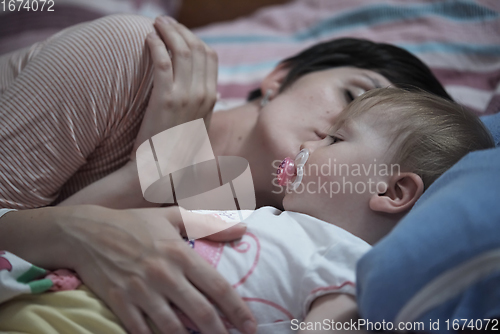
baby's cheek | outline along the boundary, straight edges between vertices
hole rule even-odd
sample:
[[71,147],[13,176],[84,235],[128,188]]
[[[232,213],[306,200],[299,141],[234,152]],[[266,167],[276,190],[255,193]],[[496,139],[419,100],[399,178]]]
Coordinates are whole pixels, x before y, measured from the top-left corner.
[[285,192],[285,196],[283,200],[283,206],[285,211],[301,212],[305,214],[305,209],[313,206],[311,202],[311,196],[305,192],[300,193],[294,192]]
[[291,200],[292,202],[291,196],[290,194],[286,194],[285,192],[285,197],[283,198],[283,202],[282,202],[284,210],[287,211],[293,211],[292,209],[292,205]]

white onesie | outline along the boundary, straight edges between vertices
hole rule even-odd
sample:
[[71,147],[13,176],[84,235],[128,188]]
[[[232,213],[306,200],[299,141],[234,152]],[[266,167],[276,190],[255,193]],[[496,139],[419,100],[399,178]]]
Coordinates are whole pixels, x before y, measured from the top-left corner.
[[[195,212],[217,215],[228,221],[241,221],[241,217],[248,226],[247,231],[241,240],[229,243],[221,243],[204,240],[191,241],[193,248],[225,277],[248,304],[258,322],[258,333],[292,333],[291,324],[292,319],[304,320],[311,304],[317,297],[334,292],[355,294],[355,271],[356,263],[361,256],[370,249],[370,245],[352,234],[334,225],[304,214],[279,210],[272,207],[264,207],[254,211],[212,211],[200,210]],[[240,333],[233,328],[230,333]],[[233,327],[226,321],[228,328]],[[193,329],[194,325],[187,326]]]

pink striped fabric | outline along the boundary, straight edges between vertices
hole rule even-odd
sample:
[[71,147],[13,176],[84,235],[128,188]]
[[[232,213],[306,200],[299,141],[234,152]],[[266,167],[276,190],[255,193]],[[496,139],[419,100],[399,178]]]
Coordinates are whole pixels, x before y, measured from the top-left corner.
[[135,16],[111,16],[64,30],[46,41],[0,57],[0,113],[2,117],[0,156],[2,160],[0,171],[0,207],[22,209],[44,206],[61,200],[122,166],[128,160],[152,86],[152,65],[144,37],[153,29],[151,19]]

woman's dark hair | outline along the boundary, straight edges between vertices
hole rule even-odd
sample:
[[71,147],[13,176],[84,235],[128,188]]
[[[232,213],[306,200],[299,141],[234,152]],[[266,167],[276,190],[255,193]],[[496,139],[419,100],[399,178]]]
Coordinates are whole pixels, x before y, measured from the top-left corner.
[[[314,45],[294,56],[280,62],[290,69],[279,91],[283,91],[299,78],[304,75],[312,72],[330,69],[330,68],[346,66],[370,70],[379,73],[389,80],[394,86],[407,88],[413,86],[447,99],[452,100],[443,87],[424,63],[407,51],[393,45],[382,43],[377,43],[362,39],[350,38],[340,38]],[[250,92],[248,96],[248,101],[261,97],[261,92],[259,88]]]

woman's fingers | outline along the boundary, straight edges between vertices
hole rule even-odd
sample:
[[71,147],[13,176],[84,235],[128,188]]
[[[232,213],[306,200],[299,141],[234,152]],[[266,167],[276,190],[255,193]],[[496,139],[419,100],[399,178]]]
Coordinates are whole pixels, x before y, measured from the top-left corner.
[[[192,119],[201,118],[206,118],[211,112],[216,101],[217,89],[217,73],[218,59],[216,53],[183,25],[178,23],[173,19],[169,17],[160,17],[155,21],[155,25],[165,38],[165,42],[172,52],[175,82],[175,87],[174,94],[180,94],[181,97],[187,93],[187,99],[184,104],[180,98],[179,100],[181,106],[190,105],[193,112]],[[189,73],[187,70],[187,65],[181,62],[177,62],[177,58],[189,58],[191,67]],[[184,43],[179,42],[181,38]]]
[[[165,211],[167,219],[171,222],[172,225],[176,227],[181,234],[191,239],[196,239],[211,235],[215,233],[219,235],[219,241],[230,241],[241,237],[245,231],[240,228],[234,229],[230,233],[218,234],[231,227],[230,224],[221,219],[211,215],[202,214],[191,212],[180,207],[172,207]],[[231,237],[233,238],[222,239],[223,236]]]
[[[174,20],[164,16],[156,18],[155,22],[155,26],[167,47],[171,51],[172,58],[175,87],[173,94],[177,94],[184,95],[188,92],[191,85],[192,77],[192,51],[182,36],[177,30]],[[179,100],[182,104],[188,104],[188,97],[186,96],[183,100],[182,96]]]
[[213,241],[224,242],[240,239],[245,233],[248,226],[244,223],[239,223],[237,224],[230,227],[231,228],[223,229],[222,231],[206,236],[205,238]]
[[213,305],[195,288],[194,288],[191,283],[186,282],[183,287],[178,289],[175,293],[169,292],[172,302],[189,318],[193,321],[203,334],[226,334],[228,333],[221,319]]
[[[136,150],[144,141],[161,132],[178,125],[200,118],[204,118],[205,124],[209,126],[212,113],[217,97],[217,54],[185,27],[169,17],[157,17],[154,25],[158,33],[159,38],[154,34],[148,35],[147,42],[152,54],[154,66],[154,80],[152,93],[137,138],[132,155],[133,157]],[[170,53],[170,57],[166,56]]]
[[[202,258],[201,258],[186,245],[182,245],[191,251],[185,253],[173,252],[170,244],[168,253],[174,255],[174,258],[182,264],[183,268],[183,276],[160,279],[158,287],[163,288],[163,292],[169,299],[178,308],[188,317],[193,321],[203,334],[222,334],[227,332],[223,323],[214,306],[207,299],[203,294],[207,295],[219,305],[228,319],[239,329],[244,333],[252,334],[253,332],[243,330],[245,325],[248,320],[253,321],[250,310],[224,278]],[[189,274],[191,272],[201,276],[193,277]],[[235,298],[227,298],[228,294]],[[193,272],[194,268],[200,268]],[[223,306],[222,303],[228,303]],[[204,281],[203,285],[200,283]]]
[[[184,333],[182,323],[171,319],[174,315],[169,308],[165,308],[165,304],[158,300],[158,296],[171,302],[196,324],[203,334],[228,334],[214,307],[193,285],[184,273],[186,267],[204,265],[209,265],[200,257],[182,240],[165,240],[156,244],[159,252],[156,256],[148,256],[143,265],[143,271],[140,276],[132,277],[127,280],[127,286],[133,300],[140,303],[141,307],[146,314],[151,317],[160,328],[168,328],[164,333]],[[208,266],[210,271],[216,271]],[[157,294],[152,294],[153,290]]]
[[256,332],[256,321],[250,316],[251,312],[246,304],[241,302],[241,298],[237,293],[218,272],[209,270],[210,264],[201,262],[196,266],[189,266],[185,273],[188,279],[203,293],[212,299],[231,323],[243,333],[251,334]]
[[[206,78],[205,85],[206,93],[210,98],[205,99],[205,104],[202,108],[205,110],[209,110],[212,111],[217,99],[217,93],[218,71],[218,56],[216,52],[212,49],[206,46]],[[210,113],[207,115],[211,115],[211,111]]]
[[[165,334],[189,334],[178,317],[174,312],[166,299],[158,293],[152,293],[151,288],[145,285],[143,280],[138,280],[133,284],[132,291],[134,298],[138,303],[144,314],[148,316],[150,320],[154,323],[159,332]],[[183,277],[179,277],[179,281],[183,279]]]
[[123,293],[123,292],[113,287],[108,293],[109,299],[108,297],[107,303],[110,308],[113,312],[120,320],[129,333],[146,334],[152,334],[144,319],[144,318],[140,310],[128,300]]
[[[194,284],[202,293],[208,296],[214,301],[231,323],[243,333],[255,333],[256,324],[247,305],[241,299],[237,293],[225,279],[204,260],[195,254],[189,254],[189,258],[182,261],[184,265],[184,271],[188,280]],[[192,319],[199,327],[201,323],[207,328],[216,329],[219,323],[207,320],[213,318],[213,308],[201,294],[189,284],[183,289],[168,292],[171,300]],[[219,230],[228,224],[221,219],[208,215],[203,215],[187,211],[182,208],[176,209],[172,207],[165,212],[170,222],[182,231],[182,225],[187,225],[188,233],[200,233],[205,236],[212,229]],[[213,239],[220,239],[231,240],[242,236],[247,228],[243,225],[239,224],[233,227],[232,233],[217,232]],[[191,309],[190,305],[201,305],[195,310]],[[205,333],[212,333],[211,330]]]
[[154,80],[155,86],[161,86],[163,91],[167,92],[172,90],[173,84],[173,73],[172,62],[169,54],[166,48],[164,43],[156,32],[153,32],[148,35],[147,39],[147,43],[152,57],[155,69],[154,70]]
[[189,334],[185,327],[179,319],[172,309],[170,305],[164,301],[162,302],[165,304],[160,307],[156,308],[155,306],[151,307],[145,306],[149,308],[143,308],[143,312],[147,314],[155,325],[159,332],[163,334]]
[[[205,84],[207,80],[207,58],[206,51],[207,47],[203,41],[202,41],[183,25],[178,23],[174,23],[179,34],[181,35],[191,51],[192,61],[192,74],[191,87],[190,87],[192,102],[198,106],[202,105],[207,97]],[[196,115],[202,117],[205,115]]]
[[171,58],[164,42],[156,32],[152,32],[147,36],[146,40],[153,62],[153,79],[154,79],[152,92],[148,103],[148,107],[144,116],[141,127],[136,140],[131,158],[135,161],[135,152],[138,146],[153,136],[169,128],[172,118],[167,107],[173,97],[174,77],[173,66]]
[[[184,230],[185,226],[194,226],[194,230],[209,230],[215,225],[223,228],[227,223],[213,216],[193,213],[178,207],[152,209],[137,209],[131,210],[140,220],[142,225],[147,224],[148,235],[152,237],[150,242],[155,245],[155,251],[151,253],[142,261],[136,261],[143,268],[139,272],[144,274],[143,282],[148,282],[151,291],[157,291],[184,312],[201,330],[203,334],[210,333],[226,333],[221,320],[214,307],[202,294],[207,295],[218,303],[222,299],[226,305],[219,305],[226,317],[230,319],[236,328],[243,329],[244,323],[248,320],[253,321],[253,316],[243,300],[236,294],[229,283],[225,281],[223,277],[181,239],[177,233]],[[135,291],[133,300],[137,301],[142,292],[147,287],[127,276],[126,283],[127,291]],[[144,310],[156,308],[145,304],[140,307]],[[142,298],[151,302],[148,293],[144,292]],[[199,280],[206,280],[202,288],[198,287]],[[236,232],[243,234],[245,228],[238,227]],[[121,223],[122,228],[128,225]],[[229,291],[230,297],[225,297]],[[198,268],[195,272],[192,268]],[[140,236],[138,232],[134,234]]]
[[196,103],[200,106],[199,110],[205,111],[205,113],[197,115],[199,117],[205,117],[211,112],[216,101],[217,91],[217,80],[218,58],[216,52],[209,47],[198,37],[183,25],[177,23],[176,26],[178,31],[182,36],[192,51],[193,59],[193,72],[191,89],[193,93],[194,104]]
[[167,301],[159,294],[152,292],[149,286],[146,286],[144,280],[131,278],[128,287],[129,294],[128,298],[122,293],[115,289],[115,294],[111,298],[114,302],[110,307],[113,311],[121,320],[128,332],[136,334],[152,334],[151,329],[147,324],[144,317],[149,318],[154,324],[160,333],[165,334],[188,334],[187,330],[173,311]]
[[[181,214],[177,208],[139,209],[121,211],[92,206],[84,209],[74,208],[73,219],[63,224],[63,236],[75,249],[76,257],[74,267],[82,279],[114,312],[130,333],[150,334],[145,317],[153,322],[163,333],[184,333],[184,329],[172,312],[169,301],[178,306],[204,333],[227,333],[214,306],[200,293],[205,293],[215,300],[221,294],[223,300],[228,300],[228,305],[223,305],[224,312],[233,309],[244,310],[234,324],[237,328],[241,328],[244,321],[253,318],[242,298],[228,299],[223,296],[232,289],[219,273],[200,256],[179,236],[178,231],[169,221],[169,217],[181,221]],[[186,273],[192,272],[192,267],[200,268],[196,271],[197,280],[205,279],[217,282],[213,286],[207,283],[200,291],[192,276]],[[227,318],[236,319],[228,313]],[[178,213],[168,214],[169,210]]]

